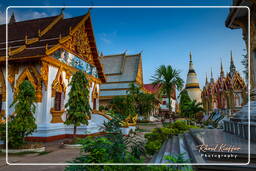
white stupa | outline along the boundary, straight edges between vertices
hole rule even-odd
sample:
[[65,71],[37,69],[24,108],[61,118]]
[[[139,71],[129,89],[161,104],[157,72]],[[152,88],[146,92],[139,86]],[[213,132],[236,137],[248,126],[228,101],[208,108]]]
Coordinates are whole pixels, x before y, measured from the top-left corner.
[[202,102],[201,95],[201,90],[199,84],[199,83],[196,72],[195,72],[192,61],[192,56],[190,51],[190,53],[189,70],[187,76],[186,85],[185,89],[187,90],[188,94],[191,99],[192,100],[196,100],[198,102]]

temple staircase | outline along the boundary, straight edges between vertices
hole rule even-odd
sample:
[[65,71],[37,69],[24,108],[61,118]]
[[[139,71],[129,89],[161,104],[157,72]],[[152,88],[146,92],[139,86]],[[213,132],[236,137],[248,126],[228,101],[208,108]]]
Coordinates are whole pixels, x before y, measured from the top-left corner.
[[[247,171],[251,171],[256,170],[256,144],[252,144],[251,148],[254,148],[254,151],[251,151],[252,155],[251,156],[251,162],[250,166],[244,165],[239,166],[231,163],[247,163],[248,156],[246,154],[247,140],[246,140],[223,131],[222,129],[201,129],[197,130],[192,128],[190,131],[182,135],[174,136],[166,141],[164,143],[161,148],[153,157],[149,163],[171,163],[170,161],[166,160],[166,156],[170,155],[175,156],[179,154],[183,154],[183,158],[186,163],[203,163],[201,164],[209,163],[213,165],[193,165],[193,170],[199,171],[242,171],[240,170]],[[205,158],[198,150],[197,145],[207,143],[217,144],[221,142],[228,144],[232,143],[232,141],[237,141],[236,145],[239,146],[239,142],[243,149],[238,156],[240,156],[237,160],[231,159],[227,159]],[[227,163],[231,165],[225,166],[221,165],[217,165],[214,163]],[[188,167],[192,168],[192,166]]]

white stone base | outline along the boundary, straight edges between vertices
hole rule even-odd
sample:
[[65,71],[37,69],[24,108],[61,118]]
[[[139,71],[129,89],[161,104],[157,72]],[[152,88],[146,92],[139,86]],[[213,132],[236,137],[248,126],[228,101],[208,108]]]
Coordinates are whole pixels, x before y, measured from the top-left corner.
[[79,149],[83,146],[80,144],[64,144],[64,148],[67,149],[74,149],[75,147],[75,149],[79,148]]
[[[73,128],[75,128],[71,125],[68,126],[63,123],[49,123],[47,124],[38,124],[37,126],[37,130],[34,132],[28,137],[49,137],[53,136],[69,134],[73,134]],[[103,131],[103,126],[104,122],[108,122],[108,119],[101,115],[97,114],[92,114],[91,116],[91,120],[87,121],[90,123],[88,125],[84,125],[77,127],[77,133],[75,134],[80,135],[93,134],[98,133]]]

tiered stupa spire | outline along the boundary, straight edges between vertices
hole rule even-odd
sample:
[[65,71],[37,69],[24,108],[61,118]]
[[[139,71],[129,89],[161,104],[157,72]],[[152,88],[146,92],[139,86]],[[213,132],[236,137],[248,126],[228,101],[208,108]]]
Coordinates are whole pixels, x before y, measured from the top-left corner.
[[222,79],[225,75],[224,76],[224,71],[222,61],[221,59],[221,67],[220,76]]
[[187,76],[186,85],[186,89],[190,98],[193,100],[196,100],[197,102],[201,102],[201,91],[199,85],[199,83],[196,72],[195,71],[192,60],[192,55],[190,51],[189,58],[189,70]]
[[236,68],[233,60],[232,50],[230,53],[230,73],[235,73],[236,72]]
[[212,67],[211,69],[211,75],[210,82],[213,83],[214,83],[213,73],[212,72]]
[[12,24],[16,22],[16,19],[14,13],[13,11],[9,21],[9,24]]
[[208,81],[207,72],[206,75],[205,85],[208,85]]

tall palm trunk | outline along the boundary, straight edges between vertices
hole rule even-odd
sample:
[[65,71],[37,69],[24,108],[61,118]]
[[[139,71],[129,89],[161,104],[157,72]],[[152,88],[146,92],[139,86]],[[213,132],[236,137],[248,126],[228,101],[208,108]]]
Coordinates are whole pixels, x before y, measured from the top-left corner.
[[73,132],[73,138],[77,137],[76,136],[77,126],[75,124]]

